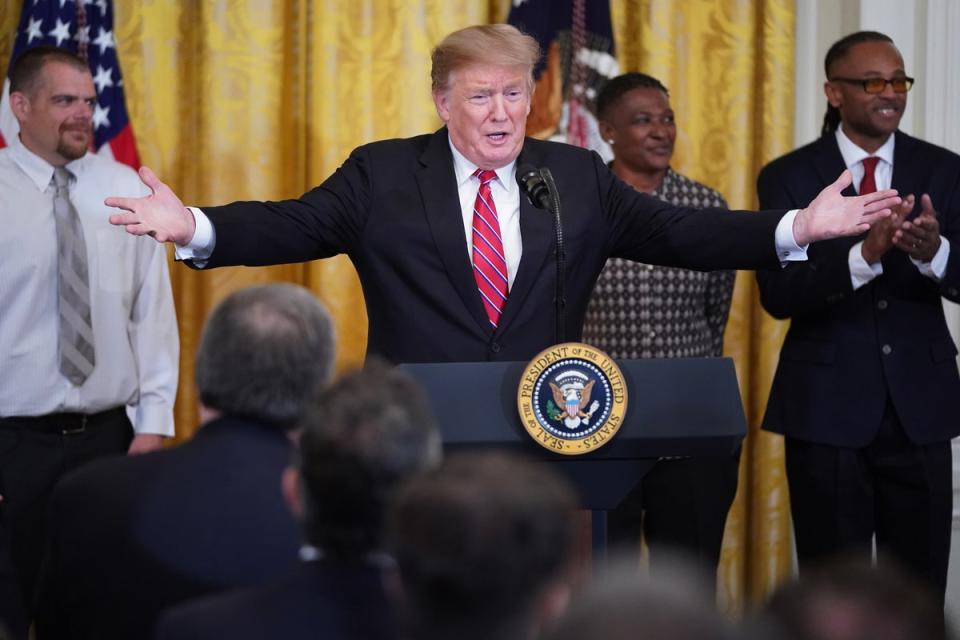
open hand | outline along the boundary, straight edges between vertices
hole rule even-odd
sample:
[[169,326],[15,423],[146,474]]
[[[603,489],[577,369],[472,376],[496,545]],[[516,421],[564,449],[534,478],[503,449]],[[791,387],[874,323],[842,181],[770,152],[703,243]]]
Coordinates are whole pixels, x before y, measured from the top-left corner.
[[115,214],[110,216],[109,223],[125,227],[127,232],[133,235],[149,235],[159,242],[173,242],[182,246],[187,244],[193,237],[195,230],[195,222],[192,213],[186,209],[175,193],[166,185],[147,167],[141,167],[139,174],[141,179],[151,190],[151,195],[139,198],[109,197],[104,201],[107,206],[123,209],[129,213]]
[[798,213],[794,220],[793,231],[796,242],[802,246],[816,241],[839,237],[857,235],[867,232],[873,224],[891,215],[892,208],[900,204],[901,199],[895,190],[885,190],[859,196],[847,197],[840,194],[852,182],[852,176],[849,170],[845,170],[835,182],[822,190],[809,206]]
[[893,243],[915,260],[926,263],[930,262],[939,250],[941,242],[937,213],[934,209],[929,195],[924,193],[921,197],[921,214],[911,221],[904,221],[893,238]]

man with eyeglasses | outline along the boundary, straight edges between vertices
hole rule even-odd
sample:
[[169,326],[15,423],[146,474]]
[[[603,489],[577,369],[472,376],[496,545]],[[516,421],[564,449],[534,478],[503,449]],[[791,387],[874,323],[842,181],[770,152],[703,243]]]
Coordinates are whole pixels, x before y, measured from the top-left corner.
[[943,603],[949,558],[952,500],[951,438],[960,434],[960,379],[955,358],[957,351],[948,331],[940,298],[960,301],[960,255],[954,248],[960,240],[960,156],[897,130],[914,80],[906,75],[903,59],[889,37],[875,32],[856,32],[834,43],[825,58],[827,108],[822,138],[768,164],[758,176],[760,208],[791,207],[806,200],[846,167],[855,176],[849,194],[893,187],[906,198],[894,215],[860,236],[819,242],[810,248],[808,261],[757,274],[763,307],[775,317],[791,319],[764,419],[764,429],[785,435],[786,464],[800,571],[838,554],[858,555],[869,561],[874,535],[880,564],[892,559],[920,576]]

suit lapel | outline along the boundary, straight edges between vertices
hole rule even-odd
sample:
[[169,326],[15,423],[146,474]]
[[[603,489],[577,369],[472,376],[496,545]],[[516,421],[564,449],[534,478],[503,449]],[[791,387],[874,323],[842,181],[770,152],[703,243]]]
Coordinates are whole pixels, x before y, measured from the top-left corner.
[[491,333],[490,325],[479,294],[468,255],[455,173],[446,128],[442,128],[433,135],[420,159],[420,165],[416,177],[429,225],[439,254],[450,280],[470,314],[485,332]]
[[[544,261],[548,255],[552,253],[554,235],[552,213],[535,208],[522,192],[520,198],[520,226],[522,242],[522,254],[517,273],[497,329],[497,334],[503,334],[519,313],[533,286],[536,282]],[[531,141],[528,137],[515,166],[519,167],[525,163],[538,167],[543,167],[543,160],[539,153],[530,150]],[[545,309],[540,312],[549,312]]]
[[[813,169],[818,173],[820,184],[816,187],[818,191],[835,182],[842,172],[847,168],[834,134],[830,133],[821,137],[816,146],[816,152],[813,158]],[[845,256],[853,245],[865,238],[867,234],[862,234],[857,236],[836,238],[811,245],[811,256],[819,256],[825,253],[837,256]],[[857,197],[857,192],[852,183],[842,191],[842,195],[850,197]]]
[[915,140],[911,137],[897,130],[895,134],[894,160],[891,187],[899,192],[900,196],[904,198],[912,193],[916,196],[914,211],[919,210],[920,204],[920,193],[914,193],[917,183],[916,168],[923,165],[916,162],[914,156],[916,147]]
[[[817,152],[814,167],[818,173],[823,188],[835,182],[846,167],[833,133],[821,137],[816,148]],[[845,196],[857,196],[853,183],[841,192]]]

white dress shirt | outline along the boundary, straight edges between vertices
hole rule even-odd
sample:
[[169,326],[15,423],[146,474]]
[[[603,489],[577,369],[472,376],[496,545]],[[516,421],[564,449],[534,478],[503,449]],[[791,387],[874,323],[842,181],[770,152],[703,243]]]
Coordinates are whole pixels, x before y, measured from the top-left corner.
[[[519,219],[520,213],[520,193],[519,186],[514,178],[516,160],[496,170],[497,179],[490,182],[491,193],[497,214],[508,274],[508,288],[511,289],[518,270],[522,252],[522,244]],[[471,162],[457,150],[451,142],[450,147],[453,154],[455,171],[467,245],[467,257],[472,265],[472,231],[474,206],[480,185],[480,179],[473,175],[479,167]]]
[[[839,149],[845,165],[851,172],[853,185],[859,194],[859,187],[865,172],[863,160],[871,155],[880,159],[873,172],[877,191],[891,188],[892,183],[895,136],[891,134],[887,140],[875,153],[871,154],[859,147],[844,134],[842,124],[837,129],[835,134]],[[862,241],[855,244],[848,253],[848,261],[853,289],[858,289],[883,273],[882,262],[870,264],[862,257]],[[941,245],[931,262],[925,263],[909,258],[922,274],[937,281],[943,279],[949,254],[949,241],[941,236]],[[909,194],[899,194],[904,197]]]
[[134,237],[107,221],[112,211],[102,203],[110,195],[142,196],[150,193],[131,168],[89,153],[65,166],[76,178],[69,188],[69,196],[80,217],[87,247],[91,310],[96,359],[95,369],[81,386],[75,386],[59,372],[58,339],[57,239],[53,211],[54,188],[49,185],[55,168],[25,148],[17,137],[0,152],[0,275],[0,417],[44,415],[61,412],[93,413],[126,405],[138,434],[174,434],[173,408],[178,378],[179,341],[165,250],[150,237]]

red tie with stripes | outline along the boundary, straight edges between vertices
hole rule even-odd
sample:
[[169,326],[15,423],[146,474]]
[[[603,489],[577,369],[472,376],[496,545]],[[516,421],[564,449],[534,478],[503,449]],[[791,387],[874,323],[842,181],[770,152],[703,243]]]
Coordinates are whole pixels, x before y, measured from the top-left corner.
[[495,171],[478,169],[474,174],[480,179],[480,185],[474,207],[472,227],[473,263],[475,279],[489,320],[493,328],[497,327],[508,292],[507,272],[502,241],[496,208],[493,200],[489,183],[497,177]]
[[863,159],[862,162],[864,173],[859,186],[858,195],[866,195],[877,191],[875,176],[875,170],[880,158],[874,156],[870,156]]

